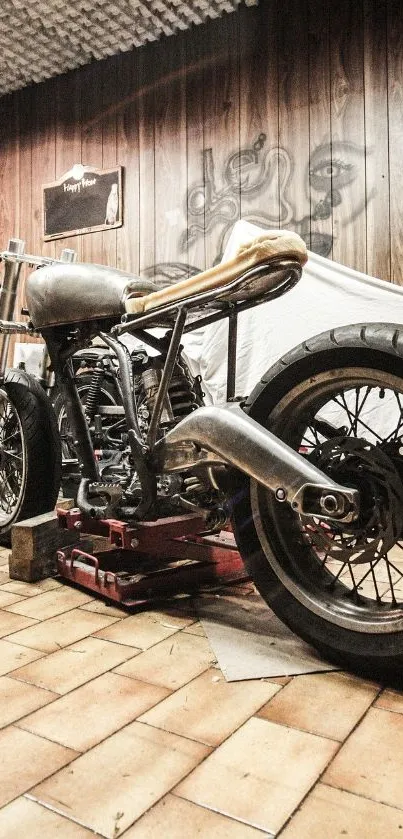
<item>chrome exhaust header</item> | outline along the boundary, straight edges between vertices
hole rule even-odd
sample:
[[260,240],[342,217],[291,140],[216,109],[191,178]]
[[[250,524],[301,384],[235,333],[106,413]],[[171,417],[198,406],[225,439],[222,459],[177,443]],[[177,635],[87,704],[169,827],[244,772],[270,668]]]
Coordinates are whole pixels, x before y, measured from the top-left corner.
[[198,466],[224,463],[239,469],[273,492],[278,502],[288,502],[295,511],[303,515],[316,515],[324,519],[349,522],[357,518],[359,510],[359,492],[355,489],[342,486],[324,474],[311,463],[246,414],[238,404],[227,404],[223,406],[210,406],[202,407],[185,417],[156,444],[155,451],[159,466],[164,471],[178,471]]

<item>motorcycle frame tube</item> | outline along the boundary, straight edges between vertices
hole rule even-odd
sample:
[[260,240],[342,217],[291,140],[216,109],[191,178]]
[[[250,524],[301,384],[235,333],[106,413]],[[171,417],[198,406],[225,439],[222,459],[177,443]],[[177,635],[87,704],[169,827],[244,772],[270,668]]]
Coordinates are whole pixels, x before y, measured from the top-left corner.
[[138,423],[136,407],[134,403],[134,399],[132,383],[132,373],[130,361],[130,355],[126,347],[120,342],[104,332],[99,332],[100,336],[105,343],[111,348],[116,355],[119,364],[120,376],[121,393],[128,429],[133,432],[138,443],[142,444],[142,438]]
[[187,315],[187,309],[184,307],[179,307],[168,350],[159,385],[147,434],[147,443],[151,450],[153,449],[156,441],[158,427],[160,420],[165,400],[179,350],[180,344]]
[[44,335],[55,376],[56,382],[64,396],[67,418],[74,435],[74,445],[78,453],[79,460],[82,464],[82,472],[83,478],[94,482],[99,481],[99,472],[93,449],[91,438],[84,411],[77,389],[70,359],[62,361],[61,354],[61,345],[53,331],[48,330]]
[[237,346],[237,324],[238,316],[236,311],[233,308],[228,319],[228,337],[227,360],[227,379],[226,398],[228,402],[235,397],[236,381]]
[[[0,319],[5,322],[10,322],[13,318],[15,307],[20,272],[22,263],[11,258],[5,259],[4,277],[0,295]],[[0,346],[0,379],[4,379],[6,369],[10,338],[10,331],[4,331],[1,333]],[[10,240],[15,243],[16,249],[15,257],[19,249],[24,249],[24,243],[20,240]]]

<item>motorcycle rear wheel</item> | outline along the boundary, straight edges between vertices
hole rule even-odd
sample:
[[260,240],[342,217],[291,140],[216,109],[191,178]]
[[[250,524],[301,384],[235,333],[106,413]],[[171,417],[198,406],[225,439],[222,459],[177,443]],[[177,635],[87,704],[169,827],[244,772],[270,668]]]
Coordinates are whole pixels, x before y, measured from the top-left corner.
[[11,528],[15,523],[53,510],[58,496],[61,476],[61,449],[56,420],[51,404],[39,383],[24,371],[16,369],[8,372],[3,388],[7,398],[0,398],[0,544],[10,545]]
[[279,618],[303,639],[321,651],[328,659],[372,677],[401,680],[403,660],[403,328],[394,325],[373,324],[339,328],[310,340],[290,352],[270,369],[248,399],[245,409],[254,418],[340,483],[360,488],[361,510],[358,521],[346,527],[315,517],[302,517],[260,485],[237,472],[233,504],[233,524],[238,548],[260,593]]

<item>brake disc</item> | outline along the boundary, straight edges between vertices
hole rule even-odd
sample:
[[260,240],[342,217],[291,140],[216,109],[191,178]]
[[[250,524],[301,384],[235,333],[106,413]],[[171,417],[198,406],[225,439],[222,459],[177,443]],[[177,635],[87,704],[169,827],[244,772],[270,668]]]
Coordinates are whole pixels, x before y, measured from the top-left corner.
[[[358,438],[343,437],[326,441],[316,449],[314,459],[315,465],[340,483],[357,488],[360,492],[360,513],[358,519],[347,526],[332,522],[328,530],[321,528],[320,532],[316,529],[308,534],[317,547],[326,551],[329,558],[353,564],[371,563],[387,553],[401,536],[403,529],[403,484],[398,471],[390,457],[379,446]],[[334,536],[338,534],[344,538],[342,543],[335,540]]]

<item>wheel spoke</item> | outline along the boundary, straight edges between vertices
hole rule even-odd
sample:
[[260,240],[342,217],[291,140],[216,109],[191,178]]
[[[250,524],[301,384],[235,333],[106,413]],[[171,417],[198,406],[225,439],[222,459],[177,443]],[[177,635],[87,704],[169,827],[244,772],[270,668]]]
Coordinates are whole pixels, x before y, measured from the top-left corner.
[[3,528],[9,519],[15,517],[15,511],[18,506],[22,488],[25,465],[25,459],[22,441],[20,424],[17,413],[8,400],[0,405],[0,509],[1,513],[0,524]]

